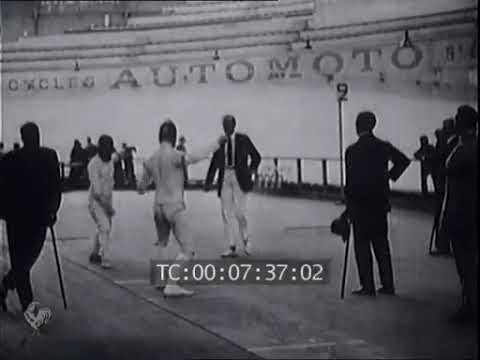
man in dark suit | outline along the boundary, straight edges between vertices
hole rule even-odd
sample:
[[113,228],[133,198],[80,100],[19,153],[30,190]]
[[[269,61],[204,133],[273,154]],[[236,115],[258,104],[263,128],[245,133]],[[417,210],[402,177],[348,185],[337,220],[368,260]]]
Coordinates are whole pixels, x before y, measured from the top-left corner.
[[2,215],[6,220],[11,269],[2,280],[0,286],[0,305],[6,310],[5,299],[9,290],[16,290],[27,322],[36,329],[46,324],[51,317],[51,311],[47,308],[40,308],[39,303],[34,301],[30,279],[30,272],[42,250],[48,226],[53,225],[56,221],[56,214],[59,208],[61,200],[61,188],[59,164],[56,152],[51,149],[40,146],[40,133],[37,125],[30,122],[21,127],[21,135],[23,147],[5,155],[0,164],[0,189],[2,193]]
[[452,150],[446,161],[446,192],[441,217],[441,232],[451,239],[453,251],[462,289],[463,300],[460,309],[451,319],[456,322],[475,321],[478,302],[478,238],[477,221],[478,167],[478,147],[477,130],[478,114],[470,105],[459,106],[455,120],[455,127],[459,136],[456,147]]
[[420,161],[421,171],[421,187],[422,195],[427,196],[428,194],[428,175],[433,177],[435,154],[435,150],[434,146],[430,144],[426,135],[422,135],[420,138],[420,147],[414,154],[414,158]]
[[[389,180],[396,181],[410,164],[410,160],[402,153],[389,143],[374,137],[373,130],[376,124],[376,119],[374,114],[370,112],[360,112],[356,121],[356,128],[359,140],[346,149],[346,178],[345,195],[348,214],[353,223],[355,255],[358,269],[361,288],[352,294],[374,296],[376,292],[374,283],[371,247],[372,246],[378,264],[382,286],[378,293],[394,295],[395,291],[391,258],[388,240],[388,222],[387,215],[391,208],[389,200],[390,187]],[[393,162],[393,167],[389,170],[389,162]]]
[[224,226],[225,236],[229,242],[229,250],[222,255],[222,257],[237,257],[236,244],[237,230],[234,223],[238,220],[239,231],[243,245],[244,251],[248,256],[251,252],[251,243],[249,238],[246,213],[247,192],[251,191],[253,187],[253,182],[252,177],[256,172],[261,161],[261,157],[255,146],[247,135],[235,132],[236,120],[232,115],[225,115],[223,118],[223,127],[228,140],[214,154],[209,167],[205,183],[205,190],[208,191],[212,185],[217,169],[219,173],[218,180],[218,195],[221,199],[222,215]]

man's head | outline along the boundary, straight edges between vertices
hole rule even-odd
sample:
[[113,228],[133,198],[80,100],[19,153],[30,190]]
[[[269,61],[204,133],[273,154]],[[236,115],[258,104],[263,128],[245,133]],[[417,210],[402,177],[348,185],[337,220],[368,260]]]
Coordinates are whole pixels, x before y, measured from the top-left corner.
[[455,132],[460,135],[473,134],[477,131],[476,130],[478,119],[478,114],[476,110],[472,107],[468,105],[463,105],[458,108],[457,113],[455,117]]
[[374,114],[372,112],[368,111],[364,111],[359,113],[356,120],[356,129],[357,133],[359,136],[365,133],[372,133],[374,128],[375,128],[376,122],[376,118]]
[[173,146],[175,146],[177,135],[177,130],[175,125],[172,120],[168,119],[160,126],[159,135],[159,141],[160,143],[167,142],[171,144]]
[[108,135],[101,135],[98,141],[98,154],[101,159],[105,162],[109,162],[110,161],[112,157],[112,153],[114,152],[114,143],[112,138]]
[[443,121],[443,128],[444,134],[448,137],[454,134],[455,132],[455,126],[454,119],[452,118],[448,118]]
[[87,137],[87,144],[91,144],[91,137]]
[[0,142],[0,151],[3,151],[4,149],[4,143],[2,142]]
[[124,141],[122,144],[122,148],[125,149],[127,148],[127,145]]
[[427,136],[426,135],[422,135],[420,138],[420,144],[423,146],[428,145],[429,141]]
[[[31,122],[27,122],[22,126],[20,130],[22,142],[23,142],[25,148],[30,149],[39,148],[40,146],[40,131],[38,127],[35,123]],[[15,149],[15,144],[14,147]],[[18,147],[19,149],[19,144]]]
[[183,145],[184,144],[186,143],[186,139],[182,134],[179,138],[179,143]]
[[236,121],[233,115],[228,114],[223,117],[223,126],[225,133],[227,136],[231,136],[234,133],[236,125]]

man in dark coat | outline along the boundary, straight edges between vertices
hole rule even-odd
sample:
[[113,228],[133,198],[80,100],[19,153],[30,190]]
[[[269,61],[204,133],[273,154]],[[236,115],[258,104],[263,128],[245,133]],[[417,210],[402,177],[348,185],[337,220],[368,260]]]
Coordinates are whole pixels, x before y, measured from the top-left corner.
[[471,107],[466,105],[459,107],[455,120],[456,130],[459,136],[458,143],[446,160],[446,192],[441,217],[442,230],[451,241],[456,264],[462,288],[462,304],[458,312],[453,316],[452,320],[461,322],[475,320],[478,302],[477,292],[478,270],[477,200],[478,174],[478,164],[477,159],[478,143],[476,129],[478,118],[477,112]]
[[40,146],[40,133],[37,125],[31,122],[21,126],[21,135],[23,147],[5,155],[1,162],[0,169],[0,191],[3,192],[2,213],[6,221],[11,268],[0,284],[0,303],[6,311],[5,300],[8,290],[16,290],[27,322],[36,329],[46,324],[51,316],[51,311],[47,308],[40,308],[38,302],[34,301],[30,279],[30,272],[42,250],[45,239],[47,228],[56,222],[56,214],[59,208],[61,200],[61,187],[58,157],[54,150]]
[[[404,172],[409,165],[410,161],[406,156],[392,145],[375,137],[373,132],[376,122],[375,114],[368,112],[360,112],[356,121],[357,132],[359,140],[346,149],[346,178],[345,195],[348,214],[353,224],[355,253],[361,286],[359,290],[353,292],[353,294],[374,296],[376,294],[374,282],[371,250],[372,246],[378,264],[382,286],[378,293],[394,295],[395,291],[391,258],[388,240],[388,222],[387,215],[391,208],[389,200],[390,187],[389,180],[396,181]],[[393,167],[389,169],[389,162],[393,162]]]
[[[214,154],[209,167],[205,183],[205,190],[209,190],[213,182],[216,172],[219,171],[218,182],[218,195],[221,199],[222,215],[224,226],[225,236],[230,245],[229,250],[222,255],[222,257],[236,257],[237,234],[240,233],[241,238],[243,244],[244,250],[247,255],[251,253],[251,245],[248,232],[246,208],[247,192],[251,191],[253,187],[253,182],[252,177],[256,172],[261,161],[261,157],[255,146],[247,135],[240,133],[235,133],[236,119],[231,115],[225,115],[223,118],[223,126],[227,141]],[[239,229],[238,233],[235,224],[236,226],[237,220]]]

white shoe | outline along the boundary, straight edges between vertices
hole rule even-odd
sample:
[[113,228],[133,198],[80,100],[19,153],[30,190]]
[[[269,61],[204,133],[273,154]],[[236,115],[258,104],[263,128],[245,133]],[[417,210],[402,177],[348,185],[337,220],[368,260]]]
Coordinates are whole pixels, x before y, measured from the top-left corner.
[[238,253],[237,255],[235,246],[230,246],[229,250],[228,250],[220,255],[222,256],[220,257],[225,258],[234,258],[238,257]]
[[188,290],[178,285],[174,284],[169,284],[167,285],[166,285],[163,291],[164,296],[167,297],[189,297],[194,295],[194,291]]
[[40,304],[37,302],[32,302],[24,313],[24,316],[27,322],[33,329],[38,330],[42,327],[46,325],[50,321],[52,317],[52,313],[50,309],[45,307],[40,309]]
[[244,247],[243,248],[244,251],[247,256],[251,255],[252,251],[252,246],[250,240],[247,238],[243,243]]

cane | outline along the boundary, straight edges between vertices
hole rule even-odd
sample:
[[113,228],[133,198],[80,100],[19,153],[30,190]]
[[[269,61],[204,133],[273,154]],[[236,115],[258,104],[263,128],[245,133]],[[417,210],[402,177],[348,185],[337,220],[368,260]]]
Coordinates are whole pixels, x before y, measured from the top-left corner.
[[345,252],[343,269],[342,280],[341,290],[340,299],[344,299],[345,288],[346,282],[346,278],[348,261],[349,251],[350,235],[350,231],[348,231],[348,234],[343,238],[345,243]]
[[429,252],[430,256],[433,252],[433,247],[434,239],[436,239],[438,235],[438,218],[439,218],[438,214],[435,214],[434,220],[431,233],[430,239],[429,250]]
[[62,296],[65,311],[69,309],[68,308],[65,291],[64,286],[62,273],[56,242],[55,231],[54,233],[53,225],[49,227],[51,235],[54,251],[54,252],[59,280],[60,288]]

